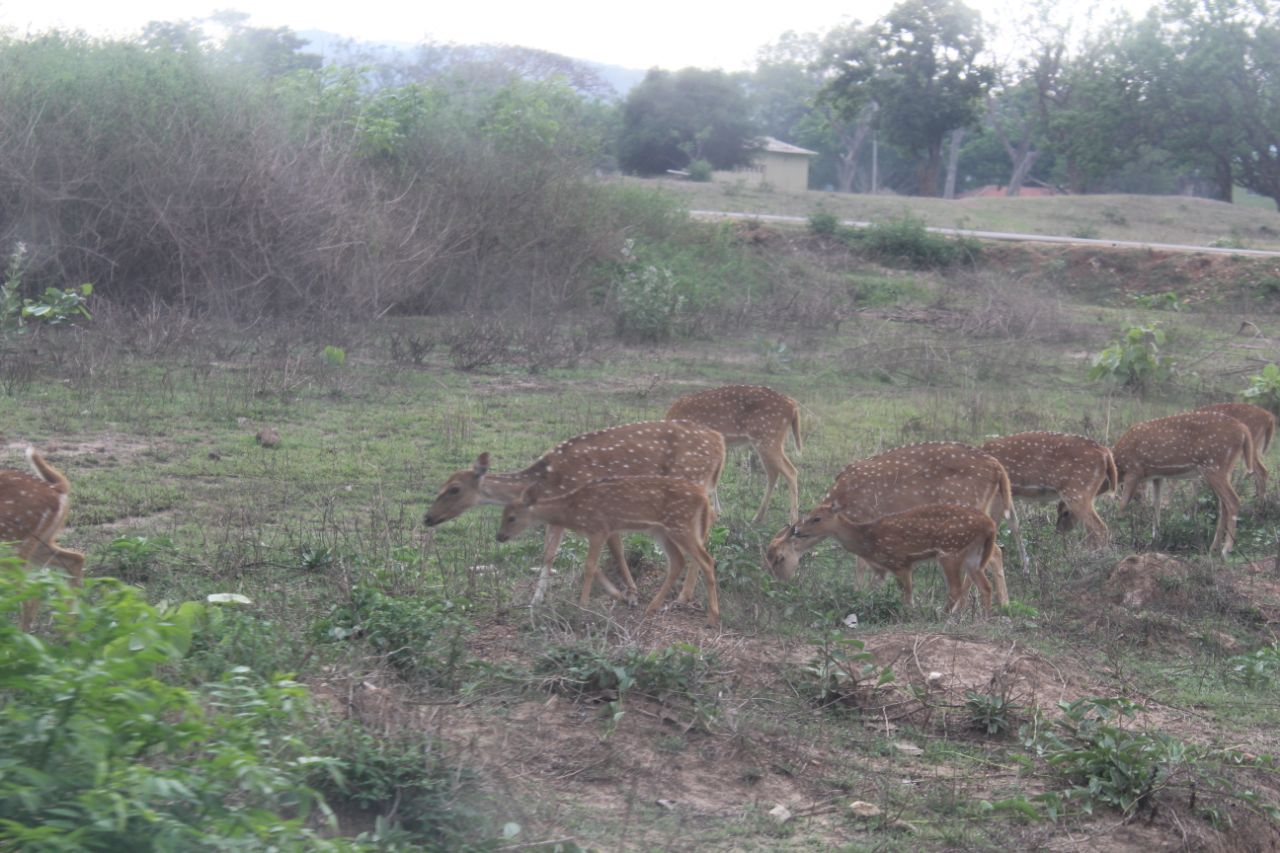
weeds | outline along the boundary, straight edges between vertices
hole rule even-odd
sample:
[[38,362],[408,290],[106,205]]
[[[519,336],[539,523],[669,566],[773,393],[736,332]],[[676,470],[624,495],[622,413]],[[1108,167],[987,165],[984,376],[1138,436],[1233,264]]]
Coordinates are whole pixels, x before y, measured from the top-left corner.
[[918,269],[943,269],[959,263],[971,263],[980,255],[981,249],[977,241],[966,238],[952,238],[932,233],[926,227],[924,221],[909,214],[905,214],[899,219],[878,222],[865,229],[853,233],[850,238],[852,247],[870,258],[883,262],[903,264]]
[[877,666],[871,653],[865,651],[865,642],[832,630],[823,636],[818,656],[800,669],[796,687],[800,694],[814,704],[823,708],[844,707],[865,708],[878,689],[892,683],[895,677],[891,666]]
[[1096,356],[1088,375],[1091,380],[1108,379],[1140,393],[1148,390],[1155,385],[1166,382],[1173,376],[1176,366],[1175,360],[1160,353],[1160,348],[1166,343],[1165,331],[1155,324],[1149,326],[1139,325],[1128,328],[1120,339],[1113,342]]

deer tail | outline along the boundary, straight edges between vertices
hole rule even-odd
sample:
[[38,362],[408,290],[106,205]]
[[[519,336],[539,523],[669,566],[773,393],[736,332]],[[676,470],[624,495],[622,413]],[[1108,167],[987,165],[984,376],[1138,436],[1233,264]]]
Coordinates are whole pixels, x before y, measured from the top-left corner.
[[65,495],[69,493],[70,485],[64,474],[45,461],[43,457],[37,452],[33,446],[28,446],[26,450],[26,458],[35,472],[58,493]]

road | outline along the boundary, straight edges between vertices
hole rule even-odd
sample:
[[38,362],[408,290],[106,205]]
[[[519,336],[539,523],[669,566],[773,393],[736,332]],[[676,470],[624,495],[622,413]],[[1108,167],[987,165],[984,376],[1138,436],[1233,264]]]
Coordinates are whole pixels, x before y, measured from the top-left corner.
[[[970,237],[977,239],[1065,244],[1111,248],[1144,249],[1164,251],[1280,258],[1280,251],[1222,247],[1214,247],[1134,241],[1112,240],[949,228],[927,227],[927,231],[944,235]],[[702,219],[757,220],[763,222],[804,225],[808,223],[808,217],[723,211],[691,210],[690,215]],[[873,223],[863,221],[841,220],[840,225],[864,229]]]

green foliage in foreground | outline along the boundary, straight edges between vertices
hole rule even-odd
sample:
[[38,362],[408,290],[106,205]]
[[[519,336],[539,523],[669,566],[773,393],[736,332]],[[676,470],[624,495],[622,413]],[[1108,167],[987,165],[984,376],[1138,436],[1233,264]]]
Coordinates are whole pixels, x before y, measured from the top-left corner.
[[1164,345],[1166,338],[1164,330],[1154,325],[1134,325],[1125,331],[1120,339],[1112,342],[1094,359],[1093,365],[1088,375],[1091,380],[1111,380],[1137,392],[1144,392],[1154,385],[1168,381],[1174,373],[1175,363],[1171,357],[1160,355],[1160,348]]
[[943,269],[963,263],[972,263],[981,252],[979,244],[971,239],[949,237],[929,231],[923,220],[907,213],[898,218],[877,222],[865,229],[850,232],[849,239],[852,248],[870,259],[890,265],[900,265],[918,269]]
[[1272,363],[1265,366],[1261,372],[1251,378],[1249,387],[1242,392],[1243,396],[1250,402],[1268,409],[1274,413],[1280,413],[1280,365]]
[[[306,690],[287,678],[265,679],[242,667],[196,690],[165,683],[159,671],[182,660],[206,616],[205,606],[194,602],[158,607],[147,604],[136,590],[113,579],[88,579],[84,591],[69,589],[63,581],[46,573],[28,573],[16,559],[0,562],[0,778],[0,847],[28,850],[354,850],[346,842],[322,840],[304,826],[310,813],[325,806],[303,778],[329,760],[308,756],[294,732]],[[13,618],[24,600],[37,597],[54,613],[54,631],[48,639],[18,631]]]

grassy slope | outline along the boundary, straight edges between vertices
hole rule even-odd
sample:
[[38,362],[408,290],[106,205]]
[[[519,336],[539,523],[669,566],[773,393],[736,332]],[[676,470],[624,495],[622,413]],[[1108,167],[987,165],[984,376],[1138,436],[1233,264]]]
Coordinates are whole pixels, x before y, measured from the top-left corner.
[[[303,344],[292,329],[236,348],[225,338],[189,339],[153,355],[122,352],[105,329],[52,338],[31,385],[18,380],[0,400],[13,465],[23,442],[39,443],[73,480],[73,527],[63,541],[89,551],[91,574],[121,573],[160,600],[244,591],[270,628],[271,666],[295,670],[323,696],[378,730],[410,726],[442,735],[454,761],[480,779],[472,800],[484,834],[518,821],[527,838],[570,838],[605,849],[1030,848],[1079,832],[1098,832],[1116,849],[1144,849],[1178,840],[1177,809],[1197,840],[1217,832],[1170,794],[1160,821],[1139,830],[1076,814],[1060,825],[982,809],[980,803],[1062,788],[1062,781],[1027,760],[1016,739],[983,737],[965,728],[961,685],[994,691],[996,670],[1021,673],[1013,699],[1051,709],[1056,698],[1121,694],[1147,703],[1145,723],[1197,743],[1274,752],[1274,689],[1242,687],[1227,676],[1226,656],[1263,645],[1280,598],[1244,565],[1275,553],[1277,509],[1255,510],[1250,484],[1237,555],[1225,568],[1199,555],[1213,528],[1193,488],[1177,489],[1160,549],[1180,551],[1195,567],[1185,605],[1158,605],[1138,613],[1111,605],[1101,592],[1111,564],[1147,542],[1144,510],[1123,521],[1103,502],[1116,544],[1098,555],[1053,534],[1045,510],[1023,513],[1037,572],[1030,579],[1008,567],[1014,618],[942,624],[935,614],[945,592],[933,568],[917,573],[917,608],[901,614],[894,595],[851,579],[848,557],[829,546],[817,550],[792,586],[775,585],[759,568],[760,549],[785,519],[785,495],[778,496],[766,525],[749,524],[764,483],[749,454],[734,452],[725,477],[717,556],[726,633],[713,637],[691,613],[669,613],[647,623],[597,597],[586,613],[572,607],[583,545],[568,543],[548,610],[530,619],[521,608],[542,543],[532,534],[506,546],[493,542],[494,511],[476,511],[428,533],[419,521],[432,492],[448,473],[488,449],[498,469],[516,469],[561,438],[609,424],[655,417],[680,393],[723,382],[766,382],[805,405],[801,504],[812,505],[847,460],[902,443],[1044,428],[1086,432],[1106,441],[1135,421],[1232,395],[1280,339],[1276,302],[1202,300],[1178,314],[1138,309],[1118,291],[1108,265],[1062,263],[1056,280],[997,270],[948,277],[857,268],[853,289],[876,297],[837,327],[616,352],[603,363],[531,376],[514,368],[459,374],[438,349],[420,366],[392,360],[382,330],[340,330]],[[463,694],[403,681],[363,644],[319,644],[315,626],[355,584],[373,585],[405,600],[445,597],[469,614],[468,656],[491,666],[468,673]],[[713,712],[632,694],[615,726],[593,704],[546,693],[545,652],[550,647],[656,650],[690,642],[714,662],[692,687]],[[899,675],[892,703],[864,693],[865,711],[817,712],[804,671],[843,614],[859,612],[862,636]],[[1195,370],[1178,384],[1144,401],[1085,380],[1086,361],[1123,323],[1161,320],[1170,331],[1169,352]],[[129,563],[109,543],[119,535],[167,536],[175,549]],[[906,686],[945,670],[950,690],[933,705],[916,707]],[[660,580],[654,549],[636,540],[644,592]],[[852,799],[879,803],[892,820],[862,822],[844,811]],[[812,247],[774,244],[761,252],[790,252],[787,269],[800,276]],[[252,435],[264,423],[280,430],[282,446],[262,449]],[[325,365],[319,351],[328,343],[348,349],[344,367]],[[801,817],[780,826],[766,813],[781,801]],[[429,337],[439,329],[429,321],[403,321],[403,330]],[[1236,335],[1243,315],[1258,326],[1260,338]],[[1238,833],[1254,819],[1237,805]],[[1270,775],[1248,784],[1274,791]]]
[[1261,249],[1280,249],[1280,212],[1245,204],[1230,205],[1199,198],[1115,195],[1068,196],[1052,198],[980,198],[950,201],[944,199],[809,192],[762,191],[729,184],[703,184],[666,180],[644,180],[680,197],[693,209],[807,216],[821,208],[845,219],[865,221],[899,217],[908,212],[932,226],[1194,245],[1227,245]]

